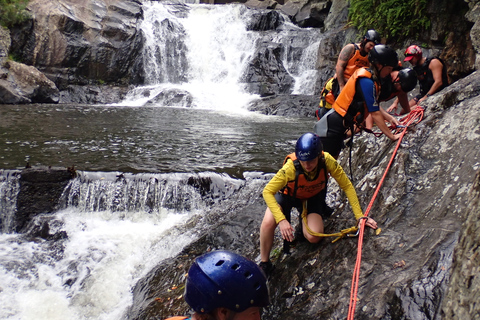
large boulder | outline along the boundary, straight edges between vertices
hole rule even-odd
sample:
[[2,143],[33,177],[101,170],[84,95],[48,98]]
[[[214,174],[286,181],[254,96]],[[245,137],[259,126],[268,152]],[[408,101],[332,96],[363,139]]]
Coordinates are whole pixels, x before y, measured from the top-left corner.
[[142,59],[139,59],[143,42],[141,33],[138,29],[138,22],[143,16],[142,6],[139,1],[111,0],[83,0],[79,1],[67,0],[31,0],[28,6],[33,19],[12,30],[12,51],[21,58],[24,63],[35,66],[53,80],[61,90],[68,85],[77,84],[93,84],[114,83],[118,84],[137,83],[142,81]]
[[288,95],[277,95],[260,98],[249,103],[248,110],[267,115],[273,115],[291,117],[309,117],[314,118],[314,113],[319,103],[319,97],[315,95]]
[[59,103],[59,91],[55,84],[36,68],[32,66],[28,66],[8,59],[1,68],[3,76],[0,79],[0,103],[9,104],[42,103]]
[[281,58],[282,48],[279,43],[265,41],[259,44],[241,80],[244,84],[248,91],[248,92],[262,96],[268,96],[276,94],[289,94],[293,88],[294,80],[285,68]]

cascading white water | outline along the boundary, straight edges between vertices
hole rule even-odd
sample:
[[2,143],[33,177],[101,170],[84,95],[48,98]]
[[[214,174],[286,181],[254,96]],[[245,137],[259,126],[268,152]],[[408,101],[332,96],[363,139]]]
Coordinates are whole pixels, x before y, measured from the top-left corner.
[[12,232],[13,224],[13,220],[16,209],[16,198],[18,193],[19,187],[19,171],[15,170],[0,170],[0,218],[1,224],[0,233],[8,233]]
[[[318,76],[318,72],[315,68],[317,50],[321,35],[320,30],[303,29],[285,21],[285,28],[269,32],[247,31],[247,24],[255,11],[239,4],[223,5],[194,5],[188,6],[166,5],[156,1],[144,5],[145,20],[140,25],[146,40],[143,56],[146,75],[146,86],[133,89],[121,105],[138,106],[159,101],[161,95],[161,105],[199,108],[228,111],[234,113],[243,112],[247,104],[258,96],[247,93],[239,82],[260,41],[275,41],[284,45],[284,66],[295,80],[293,94],[313,94]],[[182,95],[182,99],[163,99],[173,91],[175,96]],[[298,51],[293,56],[289,53],[293,50]]]
[[[131,291],[136,282],[161,261],[177,254],[184,246],[196,239],[195,230],[182,231],[181,227],[188,218],[198,213],[205,213],[207,204],[219,199],[225,199],[243,185],[243,181],[214,173],[196,174],[142,174],[96,173],[78,172],[79,176],[66,187],[61,199],[64,209],[52,214],[38,215],[32,224],[40,227],[48,223],[48,234],[54,238],[31,236],[12,233],[0,233],[0,318],[24,320],[60,319],[64,320],[99,319],[120,319],[128,306],[132,303]],[[0,174],[0,190],[5,190],[6,181],[12,181],[11,175]],[[8,194],[9,201],[16,201],[15,187]],[[207,195],[201,194],[202,183],[206,183]],[[0,201],[4,202],[7,193],[2,192]]]
[[[232,112],[241,112],[243,107],[256,96],[244,92],[238,83],[242,71],[254,51],[255,43],[260,35],[246,30],[246,22],[250,13],[244,6],[238,5],[217,6],[213,5],[194,5],[187,7],[152,2],[144,5],[145,18],[142,23],[141,28],[145,36],[144,62],[146,74],[146,86],[133,90],[121,105],[138,106],[157,100],[159,95],[166,94],[172,90],[184,93],[192,98],[194,102],[178,101],[173,106],[187,106],[216,110],[228,110]],[[165,105],[172,106],[170,99]]]

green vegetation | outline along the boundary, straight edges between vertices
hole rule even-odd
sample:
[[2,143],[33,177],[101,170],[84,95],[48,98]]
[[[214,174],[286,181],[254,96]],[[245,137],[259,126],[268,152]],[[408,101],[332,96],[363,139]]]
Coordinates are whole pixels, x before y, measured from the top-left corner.
[[11,27],[16,24],[24,21],[29,18],[29,14],[25,9],[28,4],[29,0],[0,0],[0,25],[7,28]]
[[359,29],[359,31],[364,32],[369,29],[374,29],[380,33],[389,42],[397,42],[407,38],[416,38],[430,28],[430,21],[426,11],[428,0],[350,0],[349,19],[351,24]]

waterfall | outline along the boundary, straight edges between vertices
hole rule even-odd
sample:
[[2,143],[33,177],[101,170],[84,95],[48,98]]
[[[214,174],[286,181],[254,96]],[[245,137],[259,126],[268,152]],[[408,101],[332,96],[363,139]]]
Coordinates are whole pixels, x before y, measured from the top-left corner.
[[[57,212],[37,215],[29,224],[24,234],[0,233],[0,313],[4,318],[21,320],[62,319],[120,319],[132,300],[131,291],[136,282],[161,261],[177,254],[188,244],[195,240],[202,229],[201,225],[184,225],[194,215],[206,216],[213,205],[226,200],[245,185],[245,181],[231,178],[224,174],[206,173],[133,174],[116,172],[78,172],[78,177],[70,181],[60,198],[60,208]],[[5,212],[14,217],[16,195],[19,191],[19,171],[0,172],[0,212],[4,220]]]
[[16,201],[19,190],[19,175],[20,171],[16,170],[0,170],[0,233],[7,233],[12,232],[14,225],[14,220],[16,209]]
[[185,173],[159,174],[140,174],[105,172],[78,172],[78,177],[70,182],[63,193],[61,202],[64,209],[73,207],[84,212],[95,211],[122,212],[143,212],[151,214],[160,214],[168,210],[178,213],[205,210],[216,202],[226,199],[243,185],[243,181],[234,179],[222,174],[210,173],[189,174]]
[[129,106],[141,106],[147,103],[160,106],[189,107],[242,113],[247,103],[259,96],[245,91],[241,78],[252,59],[258,44],[267,41],[282,43],[284,66],[295,80],[292,94],[313,94],[318,77],[318,72],[315,68],[318,47],[322,36],[318,29],[302,29],[288,22],[288,18],[284,17],[282,26],[270,31],[250,31],[248,25],[256,11],[240,4],[220,5],[191,5],[167,4],[160,2],[144,3],[144,19],[140,26],[145,38],[143,57],[146,79],[146,84],[131,91],[120,105]]
[[[61,196],[58,212],[38,214],[30,221],[23,234],[10,233],[14,228],[17,195],[21,188],[19,171],[1,171],[0,176],[0,216],[2,229],[0,235],[0,314],[5,318],[13,320],[120,319],[132,301],[132,289],[140,279],[162,261],[176,255],[203,232],[202,217],[208,218],[212,211],[231,201],[241,190],[243,202],[258,197],[263,180],[254,185],[245,185],[245,181],[210,172],[203,173],[133,174],[117,172],[79,172],[79,176],[69,182]],[[288,73],[296,80],[294,93],[311,94],[317,45],[321,38],[319,30],[301,29],[285,21],[276,30],[252,31],[247,26],[254,11],[240,4],[224,5],[182,5],[153,1],[144,5],[145,18],[141,26],[145,36],[144,64],[147,78],[145,86],[133,89],[121,105],[130,107],[147,105],[216,110],[230,114],[246,112],[244,107],[259,96],[246,92],[240,78],[251,61],[259,43],[273,42],[282,44],[282,60]],[[225,127],[220,126],[211,131],[242,139],[242,132],[234,131],[225,121]],[[183,140],[184,136],[175,136],[167,150],[180,146],[174,139]],[[260,147],[252,152],[266,152],[259,141],[251,141]],[[199,124],[208,127],[211,122]],[[240,163],[244,158],[232,160]],[[191,161],[202,161],[198,157]]]

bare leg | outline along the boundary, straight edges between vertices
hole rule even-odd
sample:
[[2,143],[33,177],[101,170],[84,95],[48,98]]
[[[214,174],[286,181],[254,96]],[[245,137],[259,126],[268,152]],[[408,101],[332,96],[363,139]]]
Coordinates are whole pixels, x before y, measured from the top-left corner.
[[261,225],[260,232],[260,250],[261,262],[265,262],[269,261],[270,253],[273,246],[274,239],[274,235],[277,224],[274,218],[272,213],[269,208],[267,208]]
[[[307,215],[307,220],[308,226],[313,232],[320,233],[324,233],[324,226],[323,219],[320,214],[315,213],[311,213]],[[321,237],[314,236],[309,233],[303,220],[302,221],[302,225],[303,233],[306,239],[311,243],[318,243],[321,239]]]
[[371,130],[373,127],[373,119],[371,115],[369,114],[368,114],[365,120],[365,126],[366,128]]

